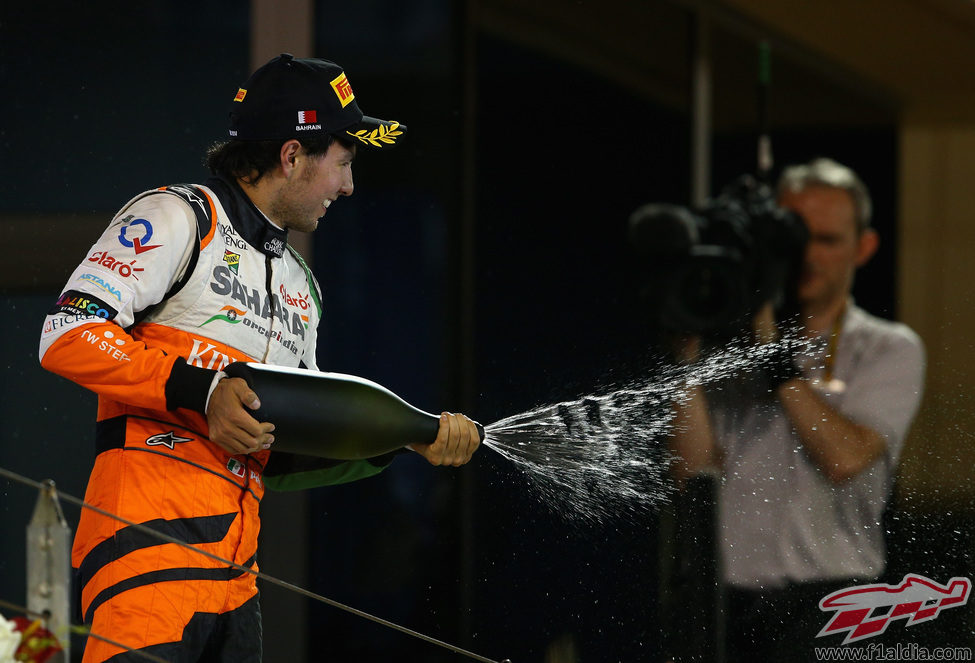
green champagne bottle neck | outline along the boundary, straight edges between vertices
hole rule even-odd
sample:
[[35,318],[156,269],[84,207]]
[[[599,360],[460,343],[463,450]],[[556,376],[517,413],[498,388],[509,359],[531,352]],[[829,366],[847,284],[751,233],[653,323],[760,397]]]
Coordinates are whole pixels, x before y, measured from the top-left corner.
[[[258,420],[275,424],[273,450],[340,460],[350,460],[376,457],[412,444],[429,444],[435,441],[439,427],[439,416],[416,408],[383,386],[356,376],[273,366],[265,364],[236,362],[223,369],[230,377],[242,377],[258,395],[262,406],[252,415]],[[484,430],[478,425],[482,440]]]

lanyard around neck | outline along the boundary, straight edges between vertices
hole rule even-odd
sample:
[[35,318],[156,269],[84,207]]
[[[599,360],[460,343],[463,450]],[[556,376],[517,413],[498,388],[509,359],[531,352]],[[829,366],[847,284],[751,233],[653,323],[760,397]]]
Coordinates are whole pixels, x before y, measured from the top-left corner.
[[828,384],[832,382],[835,359],[844,320],[847,309],[846,303],[844,303],[832,326],[824,361],[824,382]]

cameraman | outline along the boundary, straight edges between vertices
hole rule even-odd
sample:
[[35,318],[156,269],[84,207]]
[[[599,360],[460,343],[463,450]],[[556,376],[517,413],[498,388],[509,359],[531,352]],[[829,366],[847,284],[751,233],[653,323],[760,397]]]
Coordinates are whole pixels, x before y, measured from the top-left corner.
[[[853,170],[825,158],[786,169],[779,182],[778,203],[802,216],[810,232],[798,286],[801,332],[811,343],[810,350],[797,357],[782,353],[775,370],[756,370],[718,388],[689,387],[686,400],[678,405],[671,445],[678,458],[673,469],[679,483],[702,471],[718,470],[722,476],[718,509],[721,573],[726,585],[726,660],[811,660],[815,646],[838,644],[814,639],[829,617],[818,609],[819,600],[833,591],[877,580],[884,569],[886,553],[881,519],[890,492],[904,439],[920,400],[924,377],[924,351],[919,337],[904,325],[876,318],[855,305],[850,296],[855,270],[869,260],[878,246],[878,234],[870,227],[871,201],[865,187]],[[781,335],[769,303],[753,319],[754,342],[775,343]],[[691,338],[681,349],[683,361],[694,362],[700,352],[700,338]]]

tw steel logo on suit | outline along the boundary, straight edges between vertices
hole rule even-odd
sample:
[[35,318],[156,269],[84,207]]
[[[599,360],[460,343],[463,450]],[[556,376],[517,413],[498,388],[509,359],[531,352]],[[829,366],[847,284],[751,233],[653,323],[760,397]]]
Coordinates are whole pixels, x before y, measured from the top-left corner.
[[110,329],[101,330],[101,335],[87,329],[82,331],[82,338],[117,361],[131,361],[131,358],[120,348],[126,344],[125,338],[116,338],[116,334]]

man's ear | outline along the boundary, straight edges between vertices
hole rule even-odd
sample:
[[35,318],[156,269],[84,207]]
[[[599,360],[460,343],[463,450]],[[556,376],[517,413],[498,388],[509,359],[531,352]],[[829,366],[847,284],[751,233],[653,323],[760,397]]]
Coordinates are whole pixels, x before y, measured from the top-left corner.
[[301,143],[296,139],[291,139],[282,144],[279,154],[279,164],[284,172],[285,177],[289,177],[295,168],[299,153],[301,149]]
[[861,267],[869,261],[878,249],[879,243],[879,234],[872,228],[866,228],[860,235],[858,241],[855,262],[856,267]]

